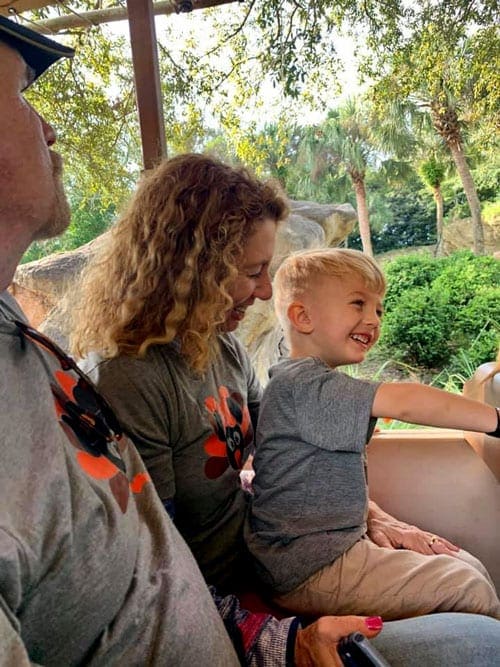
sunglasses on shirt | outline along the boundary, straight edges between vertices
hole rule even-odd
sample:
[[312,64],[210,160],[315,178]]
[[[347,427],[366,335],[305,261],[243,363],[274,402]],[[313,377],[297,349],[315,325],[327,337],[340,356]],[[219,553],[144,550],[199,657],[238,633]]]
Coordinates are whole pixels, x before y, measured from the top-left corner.
[[52,354],[59,364],[63,371],[72,371],[77,375],[78,381],[72,389],[72,399],[57,382],[51,382],[51,391],[64,412],[61,419],[69,425],[83,446],[91,453],[96,456],[103,455],[110,459],[124,472],[125,468],[123,461],[112,453],[114,446],[123,436],[123,431],[111,407],[92,382],[78,366],[74,360],[68,355],[54,342],[40,332],[20,320],[12,320],[21,333],[22,338],[28,340]]

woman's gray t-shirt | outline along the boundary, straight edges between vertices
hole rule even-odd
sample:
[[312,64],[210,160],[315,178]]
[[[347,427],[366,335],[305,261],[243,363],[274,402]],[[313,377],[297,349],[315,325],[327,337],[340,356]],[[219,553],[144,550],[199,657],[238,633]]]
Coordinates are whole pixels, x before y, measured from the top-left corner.
[[240,467],[254,444],[254,430],[261,393],[261,388],[244,347],[233,334],[219,336],[220,352],[203,376],[195,373],[180,354],[176,343],[151,346],[143,358],[121,357],[102,362],[93,354],[82,365],[112,405],[126,431],[138,448],[162,501],[174,500],[176,525],[192,550],[207,581],[221,589],[231,590],[235,581],[240,582],[248,576],[249,563],[243,537],[243,531],[247,502],[242,491],[239,476]]

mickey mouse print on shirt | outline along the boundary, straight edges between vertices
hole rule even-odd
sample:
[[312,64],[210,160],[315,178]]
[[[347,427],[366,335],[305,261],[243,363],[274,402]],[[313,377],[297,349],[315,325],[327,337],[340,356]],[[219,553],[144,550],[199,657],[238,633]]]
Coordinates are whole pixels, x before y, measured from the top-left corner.
[[218,399],[212,396],[205,399],[205,405],[209,413],[209,418],[213,431],[204,444],[204,449],[210,457],[205,464],[205,476],[210,479],[215,479],[221,476],[230,465],[234,470],[241,470],[244,460],[244,451],[253,441],[254,433],[249,411],[241,394],[237,392],[230,393],[226,386],[220,386],[218,390],[219,395]]

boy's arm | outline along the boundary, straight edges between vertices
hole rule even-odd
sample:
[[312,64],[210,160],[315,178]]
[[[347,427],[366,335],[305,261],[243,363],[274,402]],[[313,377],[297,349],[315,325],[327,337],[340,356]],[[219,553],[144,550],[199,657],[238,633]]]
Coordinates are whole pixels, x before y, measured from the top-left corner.
[[412,423],[445,428],[451,428],[488,433],[492,433],[497,429],[499,417],[497,410],[493,406],[466,398],[462,396],[417,383],[384,383],[379,386],[376,392],[372,408],[372,417],[388,417]]

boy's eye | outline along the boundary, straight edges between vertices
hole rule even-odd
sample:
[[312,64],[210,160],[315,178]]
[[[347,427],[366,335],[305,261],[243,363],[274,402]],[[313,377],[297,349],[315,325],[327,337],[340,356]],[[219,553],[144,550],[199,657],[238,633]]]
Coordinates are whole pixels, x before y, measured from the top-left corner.
[[262,269],[257,272],[248,274],[248,277],[253,278],[259,278],[262,274]]
[[352,302],[354,305],[362,307],[364,305],[364,301],[360,299]]
[[380,309],[378,311],[377,309],[377,314],[379,318],[382,318],[384,314],[384,311]]

